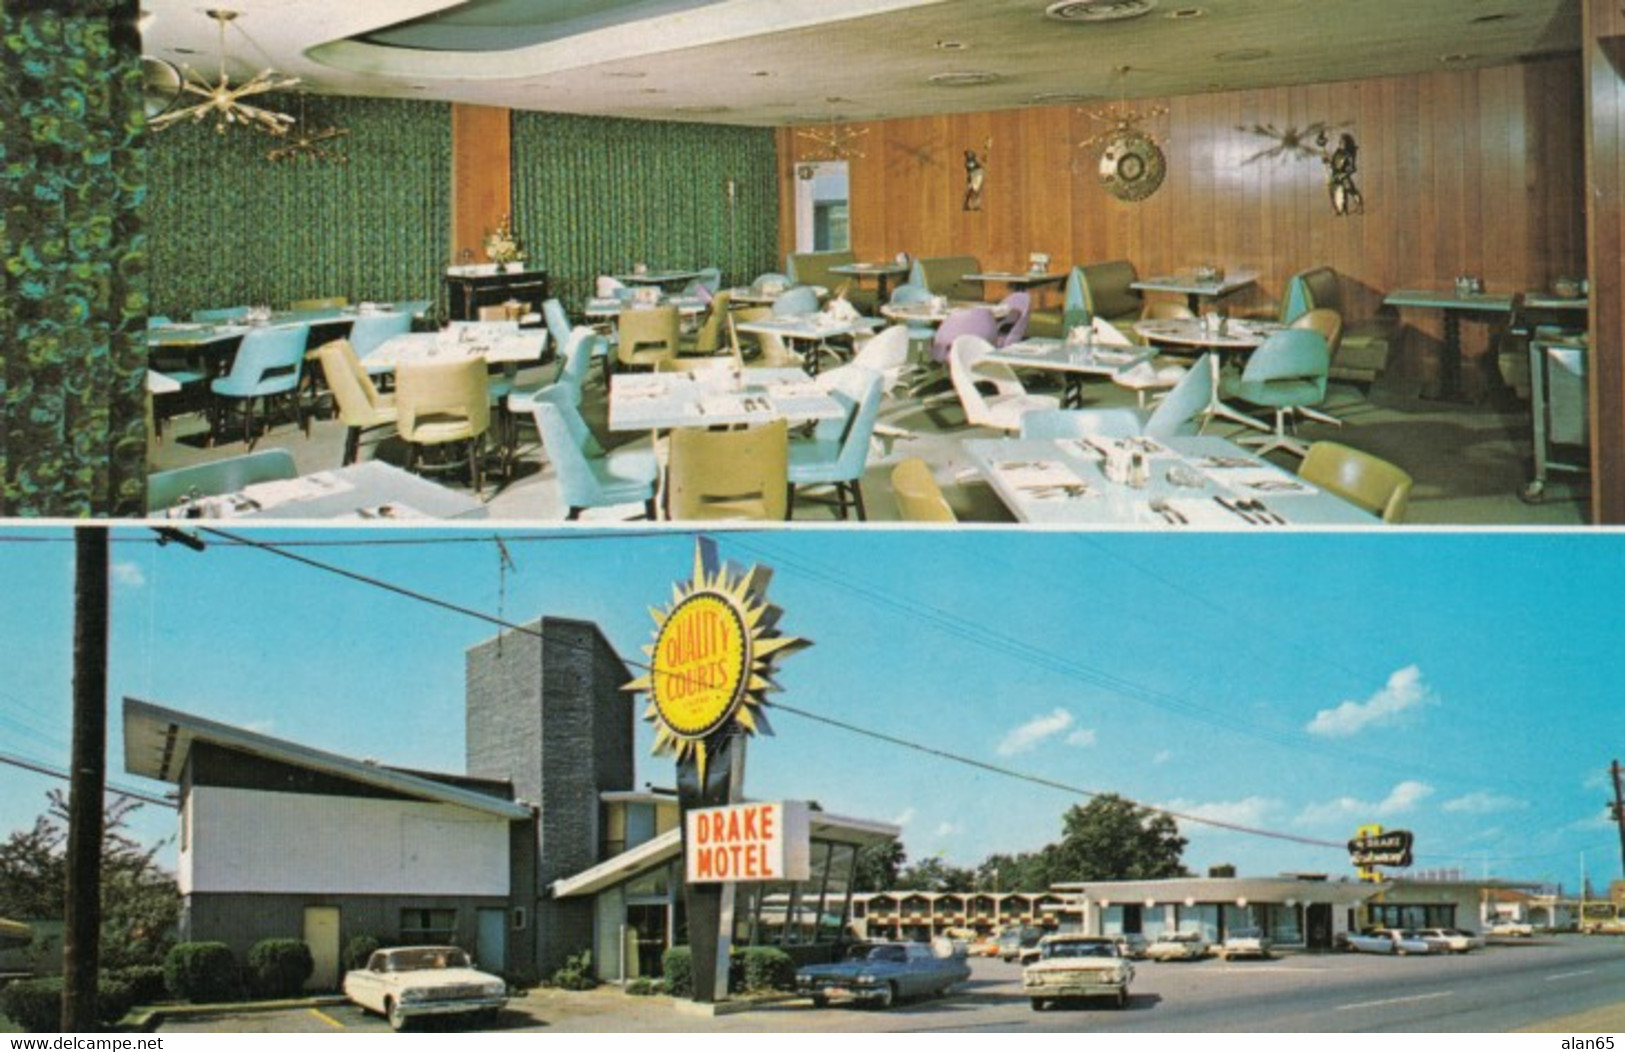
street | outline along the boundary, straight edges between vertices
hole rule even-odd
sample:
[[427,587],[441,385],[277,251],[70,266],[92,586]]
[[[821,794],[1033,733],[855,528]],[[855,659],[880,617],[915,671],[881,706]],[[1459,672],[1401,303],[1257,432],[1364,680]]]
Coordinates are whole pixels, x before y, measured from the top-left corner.
[[[806,1000],[783,1000],[712,1018],[675,1007],[668,997],[630,997],[609,986],[585,994],[540,989],[512,1002],[492,1030],[574,1032],[676,1031],[759,1032],[1008,1032],[1508,1032],[1590,1012],[1625,1002],[1625,938],[1561,936],[1498,942],[1468,955],[1389,957],[1359,954],[1287,955],[1261,961],[1137,962],[1130,1005],[1121,1012],[1103,1004],[1034,1013],[1022,992],[1018,965],[987,959],[972,960],[972,978],[945,998],[899,1005],[885,1012],[851,1008],[813,1009]],[[384,1020],[343,1005],[170,1020],[159,1032],[386,1032]],[[423,1030],[456,1030],[460,1022],[450,1019],[420,1024]]]

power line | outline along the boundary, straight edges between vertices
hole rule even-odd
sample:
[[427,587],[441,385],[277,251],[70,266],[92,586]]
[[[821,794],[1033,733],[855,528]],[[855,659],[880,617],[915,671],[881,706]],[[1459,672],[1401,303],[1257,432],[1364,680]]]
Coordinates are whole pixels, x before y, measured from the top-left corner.
[[[71,774],[64,768],[56,767],[7,753],[0,752],[0,764],[5,764],[63,780],[69,780]],[[110,783],[104,788],[107,793],[158,805],[172,809],[178,809],[178,803],[174,800],[155,796],[137,790],[121,788]]]

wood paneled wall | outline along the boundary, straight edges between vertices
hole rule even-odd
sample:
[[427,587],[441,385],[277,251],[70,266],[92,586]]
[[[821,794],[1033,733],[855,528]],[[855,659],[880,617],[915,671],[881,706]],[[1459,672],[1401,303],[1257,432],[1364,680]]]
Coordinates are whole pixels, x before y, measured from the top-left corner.
[[1625,524],[1625,362],[1620,351],[1625,344],[1625,212],[1620,205],[1625,189],[1625,59],[1625,12],[1612,0],[1586,0],[1584,33],[1589,121],[1587,132],[1589,274],[1592,281],[1590,382],[1593,476],[1593,516],[1598,523]]
[[[1575,56],[1483,70],[1128,102],[1128,109],[1168,109],[1143,125],[1163,143],[1169,171],[1161,190],[1143,203],[1121,203],[1102,190],[1096,174],[1098,152],[1077,145],[1106,127],[1085,108],[1052,107],[876,122],[859,141],[866,156],[851,160],[850,212],[855,250],[861,259],[971,253],[989,268],[1024,267],[1030,251],[1048,252],[1057,265],[1127,257],[1146,275],[1209,262],[1262,274],[1258,288],[1237,309],[1268,310],[1293,272],[1318,264],[1332,265],[1344,275],[1350,315],[1373,315],[1387,289],[1448,284],[1460,273],[1480,275],[1492,291],[1547,287],[1554,278],[1585,270],[1581,61]],[[1302,130],[1318,121],[1356,135],[1365,214],[1338,218],[1330,207],[1321,159],[1265,153],[1280,143],[1247,130],[1255,126]],[[816,144],[788,129],[781,131],[781,246],[793,246],[793,163],[818,157]],[[1420,378],[1430,373],[1441,327],[1439,318],[1421,313],[1392,367]],[[963,212],[964,150],[981,151],[990,139],[983,210]],[[1488,340],[1483,326],[1463,327],[1467,352],[1481,351]]]
[[512,209],[510,154],[511,150],[510,111],[505,108],[457,104],[452,106],[452,251],[454,259],[461,259],[464,251],[471,252],[473,262],[488,262],[484,247],[484,238]]

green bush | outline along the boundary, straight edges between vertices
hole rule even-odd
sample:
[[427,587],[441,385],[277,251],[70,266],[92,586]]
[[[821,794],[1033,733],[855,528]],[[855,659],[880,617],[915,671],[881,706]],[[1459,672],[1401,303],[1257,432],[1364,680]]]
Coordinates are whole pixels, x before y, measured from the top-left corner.
[[219,942],[178,943],[167,953],[163,967],[166,986],[171,994],[180,999],[196,1003],[214,1003],[239,1000],[241,996],[241,978],[237,962],[228,946]]
[[344,947],[343,958],[346,970],[364,969],[372,954],[382,946],[381,939],[369,934],[357,934],[349,939]]
[[692,954],[689,946],[672,946],[664,952],[662,968],[667,989],[674,997],[685,998],[692,997],[693,993]]
[[128,984],[134,1005],[149,1005],[164,1000],[168,993],[163,969],[161,965],[137,965],[110,971],[109,977]]
[[745,991],[750,992],[793,989],[795,984],[795,966],[791,958],[783,950],[773,947],[757,946],[747,947],[735,954],[730,964],[730,986],[734,985],[734,975],[741,981]]
[[[28,1032],[61,1032],[62,997],[64,985],[61,976],[12,982],[0,990],[0,1012]],[[98,980],[97,1017],[103,1027],[111,1026],[123,1018],[134,1004],[130,984],[105,976]]]
[[645,976],[640,976],[631,980],[626,984],[625,993],[631,996],[652,996],[663,992],[664,986],[661,980]]
[[303,991],[304,985],[314,971],[314,961],[308,946],[301,939],[263,939],[250,949],[247,960],[246,976],[250,990],[257,998],[286,999],[299,997]]
[[592,969],[591,950],[586,950],[581,953],[567,958],[565,965],[554,972],[551,979],[551,984],[554,988],[569,990],[586,990],[595,988],[599,983]]

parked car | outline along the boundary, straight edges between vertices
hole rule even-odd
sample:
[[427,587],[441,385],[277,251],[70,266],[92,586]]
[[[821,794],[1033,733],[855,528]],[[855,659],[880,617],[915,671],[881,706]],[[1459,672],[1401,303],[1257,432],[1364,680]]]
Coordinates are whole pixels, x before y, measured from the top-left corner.
[[1272,942],[1259,928],[1242,928],[1229,932],[1219,948],[1219,956],[1225,960],[1248,957],[1266,959],[1271,956]]
[[1400,955],[1425,954],[1432,952],[1432,946],[1413,931],[1377,928],[1358,933],[1350,933],[1345,937],[1348,950],[1359,952]]
[[1121,933],[1110,936],[1117,945],[1119,955],[1125,958],[1137,960],[1144,959],[1150,943],[1143,935],[1135,933]]
[[1417,934],[1426,941],[1434,945],[1436,952],[1464,953],[1485,946],[1484,939],[1477,934],[1456,928],[1429,928],[1417,930]]
[[814,1006],[823,1007],[833,1000],[847,1000],[884,1009],[901,999],[941,995],[954,985],[969,978],[970,971],[962,953],[940,952],[929,943],[910,942],[876,944],[860,959],[831,964],[802,966],[796,973],[797,992],[812,999]]
[[1531,938],[1534,934],[1533,926],[1526,922],[1508,918],[1500,918],[1491,923],[1485,931],[1489,936],[1506,937]]
[[1044,935],[1040,929],[1029,927],[1007,928],[998,936],[999,956],[1007,962],[1016,961],[1021,958],[1023,950],[1036,950],[1039,941]]
[[450,946],[414,946],[375,950],[365,968],[347,972],[342,985],[344,996],[362,1008],[385,1016],[393,1030],[402,1030],[419,1015],[474,1014],[490,1019],[506,1004],[506,983],[502,978],[474,969],[463,950]]
[[1205,958],[1209,953],[1210,945],[1207,939],[1198,932],[1165,932],[1157,937],[1146,950],[1146,958],[1153,961],[1190,960]]
[[999,945],[997,936],[989,935],[981,937],[970,942],[967,952],[968,956],[981,957],[999,957]]
[[1135,975],[1133,966],[1119,954],[1116,938],[1068,934],[1057,934],[1044,937],[1039,943],[1039,958],[1023,970],[1023,986],[1035,1012],[1051,1006],[1097,997],[1108,998],[1119,1009],[1126,1007],[1129,996],[1129,985]]

